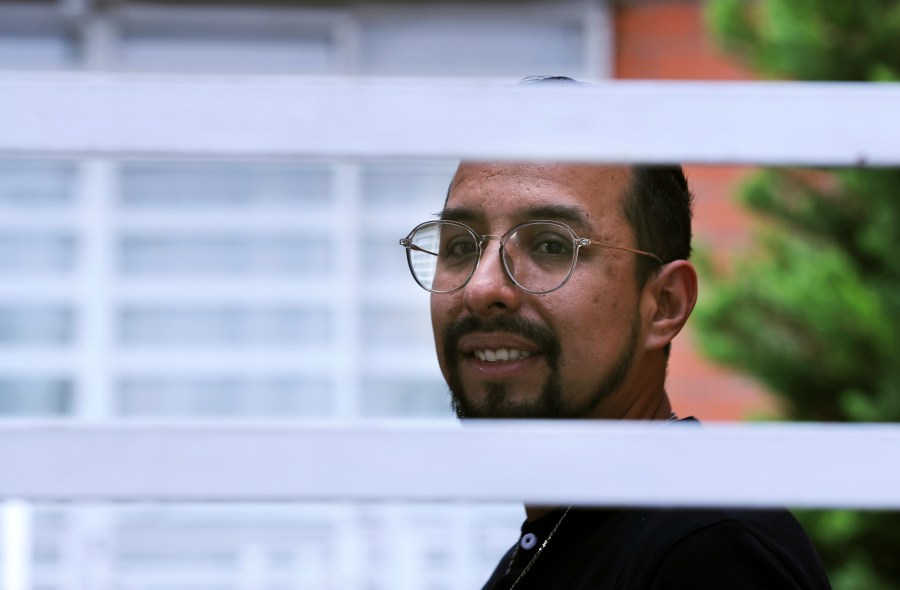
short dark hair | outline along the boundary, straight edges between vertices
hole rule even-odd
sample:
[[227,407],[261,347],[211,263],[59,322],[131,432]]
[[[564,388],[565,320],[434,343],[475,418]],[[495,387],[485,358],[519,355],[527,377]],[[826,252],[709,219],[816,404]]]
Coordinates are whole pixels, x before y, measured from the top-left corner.
[[[634,165],[632,169],[630,184],[623,195],[621,203],[623,214],[635,233],[637,248],[654,253],[665,263],[676,260],[689,259],[691,252],[693,197],[681,166],[675,165],[654,166],[648,165]],[[636,269],[638,288],[642,288],[658,268],[658,262],[643,256],[638,258]]]
[[[621,205],[626,219],[632,227],[636,237],[637,248],[654,253],[664,262],[682,259],[687,260],[691,253],[691,228],[693,197],[689,189],[682,167],[678,165],[634,165],[632,169],[630,185],[623,196]],[[649,257],[639,256],[636,268],[638,288],[642,288],[658,268],[658,263]],[[556,83],[586,85],[567,76],[530,76],[520,81],[520,85]]]
[[529,76],[520,80],[519,85],[526,85],[540,83],[558,83],[582,85],[583,86],[587,84],[566,76],[542,75],[536,75],[532,76]]

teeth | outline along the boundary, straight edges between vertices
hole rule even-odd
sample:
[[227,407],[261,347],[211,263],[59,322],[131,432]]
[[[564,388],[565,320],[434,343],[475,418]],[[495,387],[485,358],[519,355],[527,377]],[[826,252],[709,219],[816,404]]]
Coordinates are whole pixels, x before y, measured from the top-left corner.
[[475,350],[474,353],[479,360],[490,362],[516,360],[524,359],[529,357],[531,353],[529,352],[516,349],[507,349],[490,350]]

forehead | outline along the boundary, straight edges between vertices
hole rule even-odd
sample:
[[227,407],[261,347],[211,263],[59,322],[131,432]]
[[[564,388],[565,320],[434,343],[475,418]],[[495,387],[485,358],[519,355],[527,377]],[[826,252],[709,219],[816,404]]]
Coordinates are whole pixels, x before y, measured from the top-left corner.
[[629,168],[621,166],[605,166],[588,164],[476,163],[463,162],[458,168],[448,191],[447,209],[464,209],[479,217],[515,220],[525,220],[531,211],[559,207],[579,211],[586,224],[591,225],[604,218],[621,218],[621,199],[630,182],[631,173]]

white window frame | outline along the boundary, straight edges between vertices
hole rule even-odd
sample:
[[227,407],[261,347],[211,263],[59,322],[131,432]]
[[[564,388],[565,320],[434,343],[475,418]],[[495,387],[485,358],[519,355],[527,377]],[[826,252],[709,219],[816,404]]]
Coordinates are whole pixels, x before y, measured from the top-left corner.
[[[117,315],[110,313],[114,303],[141,297],[158,302],[153,293],[141,292],[135,281],[121,281],[114,270],[115,230],[124,226],[115,220],[119,157],[127,154],[73,152],[66,154],[40,148],[33,151],[14,149],[3,154],[10,157],[79,157],[76,207],[62,215],[61,224],[76,228],[78,235],[88,237],[82,257],[90,265],[72,276],[9,286],[4,297],[34,298],[78,304],[80,325],[77,357],[66,351],[39,350],[2,357],[0,365],[45,376],[49,369],[74,378],[79,393],[73,418],[93,425],[113,419],[112,394],[116,375],[134,368],[157,369],[159,358],[119,351],[115,342]],[[227,8],[199,5],[185,10],[183,6],[112,2],[101,5],[89,0],[64,0],[36,8],[22,2],[21,25],[59,28],[63,35],[77,36],[82,57],[58,76],[92,85],[91,80],[130,78],[120,74],[124,64],[119,58],[123,21],[163,25],[175,21],[206,27],[235,20],[262,23],[273,14],[306,28],[313,23],[333,32],[339,53],[337,75],[355,75],[359,69],[356,60],[361,24],[360,15],[372,6],[362,2],[346,2],[333,9],[313,9],[297,6],[282,9],[269,6]],[[65,559],[88,565],[91,583],[103,584],[113,578],[110,555],[101,549],[114,520],[106,507],[80,506],[72,513]],[[585,38],[584,77],[605,76],[612,65],[597,48],[613,38],[598,36],[595,19],[609,18],[609,9],[599,0],[553,2],[553,11],[527,4],[516,7],[534,19],[584,16]],[[333,231],[355,231],[360,214],[358,195],[360,167],[352,161],[332,165],[337,185],[337,198],[354,214],[342,216]],[[359,314],[336,314],[335,333],[340,340],[331,348],[340,350],[345,364],[360,367],[363,354],[371,364],[373,356],[359,349]],[[358,416],[358,372],[343,371],[335,382],[336,418],[343,421]],[[8,539],[29,539],[28,505],[13,502],[4,507],[3,530]],[[4,555],[3,586],[9,590],[29,587],[26,566],[31,557],[26,553]],[[299,358],[294,354],[267,356],[265,361],[286,371],[301,372],[307,368],[333,364],[333,355],[327,353]],[[166,368],[186,373],[222,365],[209,355],[193,355]],[[360,289],[338,290],[330,304],[338,309],[359,310]],[[421,363],[403,373],[403,377],[438,376],[435,368]],[[379,350],[377,369],[387,375],[400,363]],[[310,296],[297,287],[280,289],[278,297],[296,302]],[[353,243],[338,243],[341,259],[354,261],[360,253]],[[212,154],[183,152],[180,156],[164,151],[137,157],[219,157]],[[332,277],[335,283],[356,281],[351,264],[342,266],[342,277]],[[183,76],[159,74],[135,77],[167,83]],[[478,15],[479,5],[451,8],[463,17]],[[343,537],[350,539],[349,518],[335,519]],[[242,84],[242,78],[215,74],[204,77]],[[475,524],[470,522],[457,530],[460,540]],[[507,10],[511,2],[497,3],[492,10]],[[341,552],[351,552],[352,542],[341,542]],[[400,291],[394,290],[392,301],[404,300]],[[191,294],[199,299],[206,296],[202,289]],[[288,78],[276,77],[279,84]]]

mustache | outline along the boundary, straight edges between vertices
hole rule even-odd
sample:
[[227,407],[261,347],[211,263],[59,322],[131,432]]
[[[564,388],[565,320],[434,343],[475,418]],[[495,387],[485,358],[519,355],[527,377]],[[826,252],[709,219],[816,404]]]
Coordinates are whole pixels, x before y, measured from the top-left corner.
[[560,352],[560,343],[554,332],[548,327],[535,321],[519,316],[498,315],[488,318],[483,318],[469,315],[458,319],[448,326],[443,337],[443,347],[446,359],[455,358],[458,354],[458,342],[464,335],[474,332],[506,332],[521,336],[535,343],[540,349],[546,361],[551,369],[556,369]]

